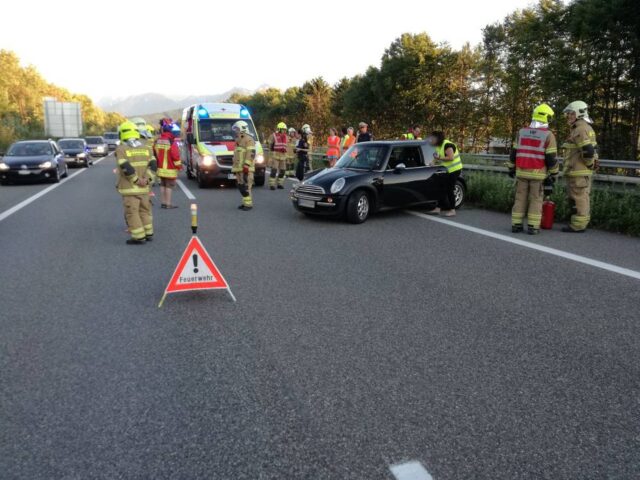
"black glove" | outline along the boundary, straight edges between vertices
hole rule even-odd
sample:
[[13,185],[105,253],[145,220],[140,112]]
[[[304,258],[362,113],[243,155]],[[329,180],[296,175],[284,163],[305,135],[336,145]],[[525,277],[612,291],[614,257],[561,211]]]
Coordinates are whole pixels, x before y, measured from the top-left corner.
[[554,185],[555,181],[555,178],[550,176],[550,177],[545,178],[544,182],[543,183],[543,188],[544,196],[549,196],[553,194]]
[[509,169],[509,170],[508,174],[511,179],[515,178],[516,171],[514,170],[516,169]]

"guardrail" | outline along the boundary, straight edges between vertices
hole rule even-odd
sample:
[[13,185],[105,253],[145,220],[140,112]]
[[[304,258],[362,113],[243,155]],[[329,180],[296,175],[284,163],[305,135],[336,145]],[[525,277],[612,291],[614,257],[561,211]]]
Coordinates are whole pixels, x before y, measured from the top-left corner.
[[[640,185],[640,162],[602,159],[598,160],[600,172],[604,169],[615,169],[622,170],[622,172],[610,173],[596,173],[593,179],[599,182]],[[483,171],[499,173],[508,173],[508,169],[505,165],[509,159],[509,155],[489,154],[463,154],[462,157],[465,169],[470,170]]]

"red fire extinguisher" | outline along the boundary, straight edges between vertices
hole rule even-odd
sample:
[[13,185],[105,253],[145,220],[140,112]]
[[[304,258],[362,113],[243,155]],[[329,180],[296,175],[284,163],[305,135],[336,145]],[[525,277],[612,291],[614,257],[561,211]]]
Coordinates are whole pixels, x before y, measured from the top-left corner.
[[549,230],[553,228],[554,219],[555,211],[555,203],[548,199],[543,202],[542,213],[541,228]]

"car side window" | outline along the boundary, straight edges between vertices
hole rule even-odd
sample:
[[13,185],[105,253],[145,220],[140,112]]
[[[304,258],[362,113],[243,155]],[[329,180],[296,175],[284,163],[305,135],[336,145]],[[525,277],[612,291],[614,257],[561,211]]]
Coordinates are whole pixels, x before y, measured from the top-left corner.
[[425,166],[421,151],[421,149],[417,146],[399,146],[393,148],[388,164],[387,168],[391,170],[395,169],[398,165],[403,164],[407,168],[413,168]]

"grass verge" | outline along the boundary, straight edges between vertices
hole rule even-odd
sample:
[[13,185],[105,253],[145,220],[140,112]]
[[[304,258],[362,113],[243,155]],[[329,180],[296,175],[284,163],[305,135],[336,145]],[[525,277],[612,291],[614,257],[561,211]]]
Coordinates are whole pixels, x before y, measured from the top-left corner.
[[[632,191],[620,192],[607,187],[593,189],[591,196],[591,227],[634,236],[640,236],[640,194]],[[473,172],[466,171],[465,175],[468,184],[467,201],[480,207],[506,213],[510,213],[514,200],[514,181],[505,175],[482,172]],[[570,215],[570,210],[566,195],[565,182],[561,179],[556,185],[552,199],[556,204],[556,222],[568,222]]]

